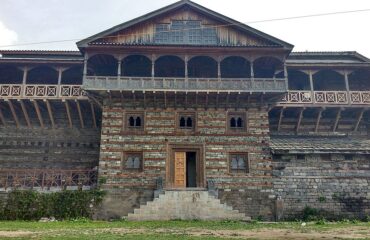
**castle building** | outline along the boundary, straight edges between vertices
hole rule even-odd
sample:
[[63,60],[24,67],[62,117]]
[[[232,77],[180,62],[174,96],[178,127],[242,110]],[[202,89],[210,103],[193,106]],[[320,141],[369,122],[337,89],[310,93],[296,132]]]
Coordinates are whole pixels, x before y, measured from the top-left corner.
[[79,51],[0,50],[0,192],[6,192],[16,188],[43,191],[63,189],[90,189],[98,185],[108,193],[97,214],[99,218],[114,218],[127,217],[133,220],[158,219],[230,219],[261,218],[268,220],[298,217],[306,206],[323,209],[334,216],[363,217],[370,214],[370,149],[369,126],[370,86],[370,60],[356,52],[292,52],[292,45],[190,1],[182,0],[87,38],[77,43]]

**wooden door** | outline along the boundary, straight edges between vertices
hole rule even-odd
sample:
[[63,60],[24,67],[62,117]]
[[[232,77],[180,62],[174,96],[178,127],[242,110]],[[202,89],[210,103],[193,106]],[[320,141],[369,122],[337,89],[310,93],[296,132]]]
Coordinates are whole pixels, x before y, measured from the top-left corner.
[[186,152],[175,152],[175,175],[174,173],[175,181],[175,187],[177,187],[181,188],[186,187]]

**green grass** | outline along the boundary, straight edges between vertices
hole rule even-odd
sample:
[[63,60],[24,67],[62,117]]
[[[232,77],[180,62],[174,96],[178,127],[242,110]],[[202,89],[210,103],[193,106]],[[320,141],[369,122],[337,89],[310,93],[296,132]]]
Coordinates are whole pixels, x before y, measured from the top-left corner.
[[[88,240],[133,239],[153,239],[158,240],[175,239],[179,240],[198,239],[234,239],[239,236],[234,236],[229,233],[224,236],[212,236],[212,231],[218,230],[251,231],[264,231],[269,229],[282,230],[287,232],[306,233],[324,233],[330,231],[341,231],[348,229],[358,228],[357,234],[362,234],[365,239],[370,236],[370,223],[362,222],[352,222],[348,221],[331,223],[326,222],[319,224],[315,222],[311,222],[302,227],[300,222],[264,223],[255,223],[233,222],[226,221],[222,222],[202,221],[157,221],[139,222],[119,221],[113,222],[80,220],[76,221],[50,222],[46,223],[18,221],[6,221],[0,222],[0,237],[2,232],[7,231],[12,232],[16,231],[21,232],[26,232],[27,236],[15,236],[7,239],[84,239]],[[202,229],[208,230],[203,236]]]

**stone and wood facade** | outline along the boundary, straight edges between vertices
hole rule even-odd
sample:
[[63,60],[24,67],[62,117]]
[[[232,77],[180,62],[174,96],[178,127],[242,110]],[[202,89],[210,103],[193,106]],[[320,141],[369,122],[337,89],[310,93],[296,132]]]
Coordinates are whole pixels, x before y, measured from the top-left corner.
[[124,217],[165,191],[207,191],[226,205],[252,218],[275,219],[297,217],[306,205],[325,209],[334,215],[361,217],[370,214],[370,150],[369,146],[370,60],[355,52],[292,52],[292,45],[187,0],[183,0],[90,37],[77,43],[79,51],[1,51],[0,65],[0,190],[6,191],[16,187],[49,190],[53,188],[73,189],[94,187],[98,184],[109,193],[97,215],[102,218]]

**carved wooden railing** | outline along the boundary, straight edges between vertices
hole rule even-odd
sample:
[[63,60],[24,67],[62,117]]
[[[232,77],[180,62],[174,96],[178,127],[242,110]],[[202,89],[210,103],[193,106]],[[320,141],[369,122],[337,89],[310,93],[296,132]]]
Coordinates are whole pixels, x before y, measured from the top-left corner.
[[76,187],[81,188],[87,186],[91,187],[95,187],[97,183],[97,170],[65,170],[37,169],[0,169],[0,190],[17,189],[28,189],[47,190],[53,188],[59,188],[61,189],[69,187]]
[[216,91],[220,92],[224,91],[226,92],[230,91],[239,92],[285,92],[287,88],[286,83],[286,79],[260,78],[206,78],[162,78],[154,77],[156,78],[146,77],[109,77],[87,76],[84,79],[83,88],[87,90],[139,90],[154,91],[158,90],[177,91]]
[[362,104],[370,104],[370,91],[348,91],[350,92],[344,91],[314,91],[312,96],[312,91],[296,91],[292,90],[287,93],[283,98],[279,104],[335,104],[339,105],[346,104],[355,104],[353,105]]
[[39,85],[17,84],[0,84],[0,98],[25,98],[29,99],[46,98],[52,98],[71,99],[86,98],[85,94],[80,85],[45,85],[37,84]]

